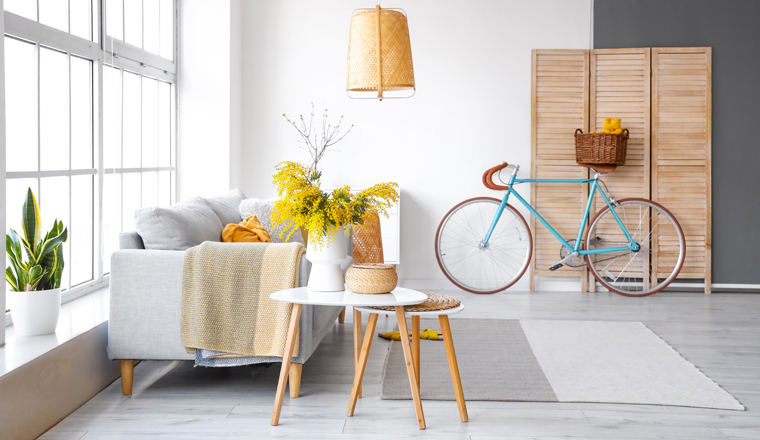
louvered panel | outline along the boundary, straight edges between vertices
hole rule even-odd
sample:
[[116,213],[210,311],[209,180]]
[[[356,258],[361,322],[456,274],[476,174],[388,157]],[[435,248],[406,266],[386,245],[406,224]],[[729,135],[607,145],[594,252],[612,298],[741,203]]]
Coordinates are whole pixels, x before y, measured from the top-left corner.
[[[575,239],[584,212],[586,197],[584,193],[585,185],[577,184],[551,183],[534,183],[535,202],[534,206],[545,220],[566,240]],[[585,272],[585,267],[577,268],[565,267],[553,272],[547,270],[560,260],[560,242],[539,222],[535,222],[534,232],[535,240],[535,262],[537,275],[577,275],[581,272]],[[547,179],[583,179],[586,171],[576,165],[563,166],[553,165],[537,165],[536,170],[536,178]]]
[[[574,131],[578,128],[588,132],[588,92],[589,51],[585,50],[534,50],[532,56],[532,159],[531,176],[535,178],[587,178],[587,171],[575,165]],[[585,186],[580,184],[537,184],[532,187],[531,204],[565,239],[575,239],[587,197]],[[535,250],[531,266],[530,290],[535,290],[535,275],[565,276],[572,275],[581,276],[582,290],[586,291],[587,271],[580,268],[563,268],[552,273],[547,269],[559,261],[560,243],[542,224],[531,217],[531,227],[534,232]]]
[[534,51],[534,114],[535,158],[539,163],[568,164],[575,164],[574,135],[575,128],[583,128],[586,117],[587,106],[584,102],[588,92],[587,78],[588,62],[586,51]]
[[[658,180],[657,184],[658,196],[656,201],[666,207],[678,220],[686,236],[687,256],[686,261],[679,277],[684,278],[704,278],[706,257],[706,203],[707,185],[704,166],[660,166],[657,173]],[[674,245],[675,237],[660,234],[657,238],[658,267],[671,267],[677,257],[677,249]]]
[[[650,152],[650,48],[633,48],[631,49],[612,49],[592,50],[590,62],[590,110],[589,127],[590,131],[598,131],[603,129],[604,118],[621,118],[623,127],[628,129],[630,134],[628,144],[626,166],[640,166],[639,171],[646,171],[643,164],[649,164]],[[624,196],[628,197],[648,197],[649,188],[647,184],[646,195],[639,193]]]
[[[675,215],[684,230],[687,242],[686,261],[679,277],[704,279],[708,294],[711,281],[711,54],[710,48],[653,48],[652,53],[653,86],[652,109],[652,199],[663,205]],[[675,262],[677,247],[673,236],[656,236],[656,263],[659,268]]]
[[[621,118],[622,126],[629,130],[626,164],[602,178],[606,186],[601,188],[618,200],[626,198],[650,198],[650,154],[651,150],[650,135],[651,63],[650,48],[627,48],[591,50],[590,69],[590,131],[602,131],[604,118]],[[592,216],[607,205],[597,194],[592,209]],[[609,267],[608,270],[622,270],[624,267]]]

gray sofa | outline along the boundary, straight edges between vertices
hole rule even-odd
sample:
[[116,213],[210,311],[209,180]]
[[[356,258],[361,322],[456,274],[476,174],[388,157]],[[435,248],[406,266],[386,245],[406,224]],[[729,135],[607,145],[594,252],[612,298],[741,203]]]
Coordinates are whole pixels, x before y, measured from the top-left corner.
[[[140,234],[136,232],[120,233],[119,242],[120,250],[113,253],[111,259],[111,288],[108,353],[111,360],[121,360],[123,394],[132,394],[132,379],[135,360],[194,360],[194,355],[186,352],[180,341],[180,308],[183,250],[167,250],[147,249]],[[291,397],[298,397],[301,367],[309,358],[342,311],[341,307],[313,306],[303,306],[300,324],[299,355],[294,358],[290,381]],[[299,286],[306,286],[311,264],[302,256],[299,271]],[[344,273],[353,261],[351,257],[351,240],[347,240],[347,258],[342,265]],[[281,362],[282,357],[259,357],[257,363]]]

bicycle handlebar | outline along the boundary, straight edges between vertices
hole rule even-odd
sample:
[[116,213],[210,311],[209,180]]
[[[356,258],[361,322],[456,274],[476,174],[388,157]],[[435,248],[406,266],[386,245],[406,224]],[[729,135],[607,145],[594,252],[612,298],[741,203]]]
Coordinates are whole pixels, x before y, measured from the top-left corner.
[[489,169],[483,174],[482,181],[485,186],[490,189],[495,190],[508,190],[509,188],[508,186],[498,185],[493,182],[493,175],[510,165],[506,161],[505,163],[496,166]]

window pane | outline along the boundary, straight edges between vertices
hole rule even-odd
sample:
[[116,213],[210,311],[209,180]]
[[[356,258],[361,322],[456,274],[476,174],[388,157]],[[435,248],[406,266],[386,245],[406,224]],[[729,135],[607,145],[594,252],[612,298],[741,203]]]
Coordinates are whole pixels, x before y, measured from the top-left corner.
[[62,53],[41,47],[40,52],[40,136],[41,170],[60,170],[69,168],[69,107],[68,103],[69,85],[67,56]]
[[172,171],[160,171],[159,174],[158,183],[159,187],[158,202],[158,206],[167,207],[171,205],[171,185]]
[[158,115],[158,81],[148,78],[143,77],[142,90],[142,167],[154,167],[158,166],[158,126],[159,122]]
[[174,0],[160,0],[160,56],[173,60],[174,48]]
[[104,66],[103,71],[104,76],[103,83],[103,91],[104,95],[103,102],[103,126],[104,130],[103,137],[104,146],[103,146],[104,168],[111,168],[121,167],[121,115],[121,70]]
[[142,47],[142,36],[143,32],[142,23],[143,19],[142,8],[142,1],[138,0],[127,0],[124,4],[124,22],[125,40],[123,41],[138,47]]
[[118,234],[122,231],[121,226],[122,217],[121,212],[121,174],[107,174],[104,176],[103,197],[103,253],[104,273],[110,272],[110,258],[112,253],[118,250]]
[[70,33],[77,36],[90,40],[92,40],[92,31],[91,33],[92,21],[91,5],[92,0],[69,0]]
[[11,229],[15,230],[20,236],[23,236],[23,231],[21,227],[22,221],[22,208],[26,197],[27,191],[30,187],[36,196],[39,196],[38,187],[38,180],[35,178],[27,178],[23,179],[6,179],[6,232]]
[[64,0],[38,0],[39,8],[39,22],[46,25],[56,28],[65,32],[69,32],[68,19],[68,2]]
[[[42,230],[41,235],[47,233],[52,227],[54,220],[59,220],[63,222],[65,227],[72,232],[72,226],[69,222],[69,177],[49,177],[41,179],[41,187],[38,196],[38,201],[40,209]],[[67,240],[63,245],[64,260],[65,264],[61,284],[61,288],[69,288],[69,272],[71,261],[70,252],[71,242]]]
[[93,175],[81,175],[79,176],[72,176],[71,224],[69,228],[69,240],[71,251],[71,259],[70,264],[72,285],[80,284],[93,279]]
[[139,75],[127,72],[123,72],[123,79],[123,166],[126,168],[135,168],[140,167],[141,161],[141,84]]
[[[122,0],[106,0],[105,6],[106,10],[106,27],[107,35],[119,40],[124,40],[123,23],[123,5]],[[110,47],[107,40],[106,43],[106,47],[110,52]]]
[[21,16],[36,21],[36,15],[35,8],[36,2],[28,0],[4,0],[3,4],[4,10]]
[[134,212],[141,207],[141,173],[128,173],[123,175],[122,179],[123,209],[122,207],[123,222],[122,227],[124,232],[134,230]]
[[6,116],[6,155],[8,171],[36,171],[38,167],[37,158],[37,128],[36,98],[37,90],[35,45],[5,37],[5,69]]
[[160,17],[159,12],[159,2],[155,0],[151,1],[143,2],[143,39],[144,37],[143,48],[148,51],[157,54],[160,52],[160,38],[159,21]]
[[142,207],[152,207],[158,205],[158,179],[157,172],[144,172],[142,175]]
[[158,121],[159,163],[159,167],[166,167],[171,166],[171,135],[172,131],[171,118],[171,84],[159,81],[158,86],[158,94],[159,92],[158,103],[159,107],[158,112]]
[[92,62],[76,57],[71,57],[71,155],[72,169],[93,168],[93,155],[92,140],[93,136],[92,121]]

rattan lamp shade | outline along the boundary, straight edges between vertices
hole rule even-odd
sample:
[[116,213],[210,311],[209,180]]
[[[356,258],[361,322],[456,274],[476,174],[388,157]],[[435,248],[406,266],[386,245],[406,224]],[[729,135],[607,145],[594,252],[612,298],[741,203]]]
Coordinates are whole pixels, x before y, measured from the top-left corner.
[[347,75],[347,91],[362,92],[377,92],[377,98],[382,99],[384,91],[415,90],[415,83],[408,23],[406,15],[401,10],[382,9],[377,5],[375,9],[367,10],[357,10],[351,19]]

